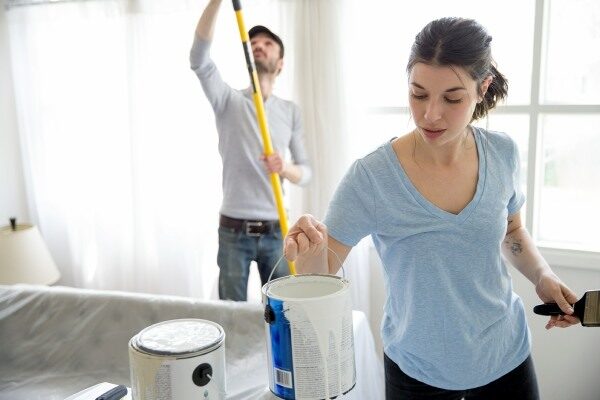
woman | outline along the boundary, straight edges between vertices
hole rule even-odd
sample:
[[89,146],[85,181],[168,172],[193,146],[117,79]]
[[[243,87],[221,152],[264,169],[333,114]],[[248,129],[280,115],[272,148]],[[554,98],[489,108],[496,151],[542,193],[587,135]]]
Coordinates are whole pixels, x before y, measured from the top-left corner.
[[[508,135],[473,127],[470,123],[485,116],[507,93],[507,81],[494,65],[490,45],[492,39],[481,25],[470,19],[444,18],[430,23],[416,36],[408,62],[410,110],[416,126],[414,130],[385,144],[370,154],[354,163],[338,187],[323,223],[308,215],[302,216],[290,230],[284,244],[286,259],[296,262],[299,273],[315,272],[336,273],[339,263],[326,249],[329,245],[343,260],[361,238],[371,235],[383,264],[387,294],[382,327],[385,357],[386,395],[387,399],[496,399],[539,399],[537,382],[530,354],[530,338],[522,302],[514,292],[502,255],[532,282],[542,302],[556,302],[568,315],[577,297],[552,271],[540,254],[522,223],[519,211],[525,200],[519,188],[519,164],[517,147]],[[576,316],[551,317],[546,327],[565,327],[578,323]]]

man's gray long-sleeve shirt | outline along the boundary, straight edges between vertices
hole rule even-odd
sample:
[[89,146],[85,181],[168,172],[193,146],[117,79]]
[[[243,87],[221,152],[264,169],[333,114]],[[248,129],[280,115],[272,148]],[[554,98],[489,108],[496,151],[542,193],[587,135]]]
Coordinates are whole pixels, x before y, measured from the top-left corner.
[[[191,68],[199,78],[205,94],[214,110],[217,130],[219,135],[219,150],[223,163],[223,200],[220,212],[230,217],[242,219],[261,220],[278,220],[278,215],[269,176],[260,158],[264,151],[261,137],[258,127],[251,89],[235,90],[225,83],[210,56],[210,42],[202,40],[196,36],[190,54]],[[302,169],[302,177],[299,186],[309,182],[311,174],[301,126],[301,118],[299,106],[271,94],[264,102],[273,148],[284,157],[288,148],[293,162]]]

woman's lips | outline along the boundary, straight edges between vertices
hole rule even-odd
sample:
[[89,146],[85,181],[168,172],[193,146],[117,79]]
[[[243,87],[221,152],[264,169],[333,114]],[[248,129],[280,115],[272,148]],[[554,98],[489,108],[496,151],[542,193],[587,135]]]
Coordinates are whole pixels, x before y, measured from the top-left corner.
[[421,128],[425,136],[430,139],[435,139],[441,136],[446,130],[447,129],[429,130],[431,129]]

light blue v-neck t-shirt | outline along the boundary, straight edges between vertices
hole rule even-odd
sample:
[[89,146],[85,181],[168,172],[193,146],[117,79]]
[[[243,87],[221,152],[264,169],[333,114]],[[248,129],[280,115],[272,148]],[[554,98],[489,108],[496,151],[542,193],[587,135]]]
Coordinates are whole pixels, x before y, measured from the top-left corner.
[[459,214],[452,214],[437,207],[419,193],[398,161],[390,141],[354,163],[340,184],[330,204],[325,221],[331,236],[345,245],[354,246],[365,236],[371,235],[383,265],[387,296],[381,330],[385,353],[408,375],[431,386],[452,390],[460,390],[482,386],[501,377],[521,364],[530,354],[530,336],[521,299],[513,292],[511,279],[501,255],[501,244],[506,234],[508,216],[517,213],[525,200],[520,188],[518,152],[514,141],[506,134],[473,128],[479,159],[478,181],[475,196]]

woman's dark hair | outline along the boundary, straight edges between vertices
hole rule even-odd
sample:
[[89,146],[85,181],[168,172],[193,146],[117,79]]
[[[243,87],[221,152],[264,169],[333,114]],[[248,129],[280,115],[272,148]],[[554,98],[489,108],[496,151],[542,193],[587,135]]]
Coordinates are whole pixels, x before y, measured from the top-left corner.
[[423,28],[415,38],[415,42],[412,46],[407,67],[409,74],[415,64],[420,62],[431,65],[446,66],[455,66],[464,68],[477,83],[479,91],[481,82],[488,77],[492,75],[492,81],[482,101],[476,105],[473,115],[472,121],[486,116],[489,110],[493,109],[499,101],[507,97],[508,83],[506,79],[496,68],[495,63],[491,55],[491,45],[492,37],[488,34],[484,27],[474,20],[454,17],[448,17],[432,21]]

